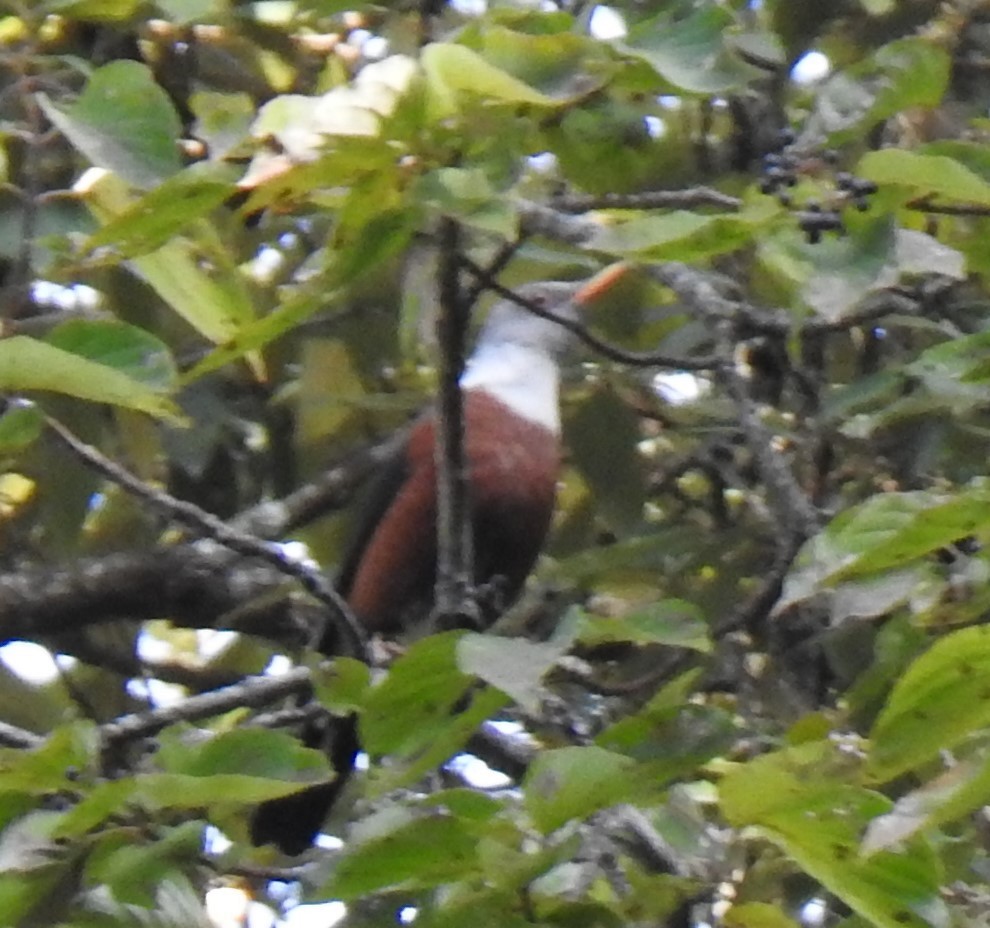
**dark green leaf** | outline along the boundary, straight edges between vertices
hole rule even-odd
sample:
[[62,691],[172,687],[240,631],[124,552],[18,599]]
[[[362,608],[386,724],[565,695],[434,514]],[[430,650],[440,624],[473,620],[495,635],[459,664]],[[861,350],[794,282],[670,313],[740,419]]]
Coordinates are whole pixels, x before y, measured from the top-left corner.
[[234,192],[234,175],[227,167],[210,163],[200,163],[191,166],[162,183],[91,235],[85,246],[89,250],[110,245],[123,257],[133,257],[154,251],[195,221],[206,216]]
[[149,67],[134,61],[122,60],[112,62],[94,71],[82,95],[73,106],[59,108],[43,95],[38,97],[46,115],[94,165],[108,169],[138,188],[150,188],[180,170],[181,164],[177,143],[181,130],[180,120],[167,94],[155,81]]
[[666,12],[651,20],[644,21],[631,30],[627,39],[614,43],[619,50],[645,61],[674,88],[692,93],[714,94],[740,88],[761,76],[761,72],[736,55],[726,40],[734,24],[733,15],[726,8],[710,5],[696,8],[691,14],[679,19]]
[[340,860],[330,881],[321,891],[329,897],[347,900],[366,894],[391,888],[415,889],[434,886],[447,882],[470,879],[477,868],[477,838],[454,817],[434,814],[427,817],[418,817],[384,834],[351,846],[345,856]]
[[458,642],[457,651],[458,665],[462,671],[475,675],[510,696],[526,710],[536,712],[542,697],[542,681],[544,676],[569,648],[571,642],[558,640],[544,643],[531,642],[516,638],[504,638],[491,635],[467,634]]
[[541,753],[529,768],[523,785],[524,805],[537,828],[544,833],[552,832],[573,819],[581,819],[596,811],[629,798],[636,789],[636,765],[630,758],[595,746],[562,748]]
[[898,680],[872,730],[868,770],[877,781],[885,781],[930,762],[941,749],[953,747],[974,732],[990,724],[990,627],[980,626],[956,631],[934,643],[931,648],[915,661]]
[[921,154],[904,149],[888,148],[883,150],[870,152],[860,161],[857,171],[864,177],[881,184],[911,187],[914,196],[936,196],[951,201],[967,202],[976,205],[990,205],[990,185],[959,162],[947,156]]
[[8,408],[0,417],[0,454],[15,454],[31,445],[41,433],[43,426],[43,421],[40,410],[31,405],[16,405]]
[[687,602],[679,600],[663,600],[649,606],[617,618],[602,618],[587,614],[582,615],[577,635],[578,639],[585,644],[593,645],[611,641],[627,641],[639,644],[661,644],[673,647],[684,647],[708,653],[712,647],[707,624],[697,607]]
[[178,409],[165,397],[124,373],[75,354],[25,336],[17,336],[0,341],[0,390],[11,392],[52,391],[95,402],[111,404],[148,413],[156,417],[181,421]]
[[45,340],[48,344],[102,365],[134,379],[148,389],[164,394],[175,392],[178,376],[175,363],[166,345],[147,331],[124,323],[105,321],[70,320],[57,326]]
[[870,821],[892,808],[889,799],[856,785],[849,771],[856,761],[843,755],[829,742],[811,742],[802,746],[750,760],[723,779],[719,787],[720,801],[727,819],[737,827],[756,826],[817,881],[880,928],[916,928],[945,923],[946,911],[939,892],[940,872],[938,860],[928,844],[915,839],[897,853],[881,852],[866,858],[859,854],[860,837]]

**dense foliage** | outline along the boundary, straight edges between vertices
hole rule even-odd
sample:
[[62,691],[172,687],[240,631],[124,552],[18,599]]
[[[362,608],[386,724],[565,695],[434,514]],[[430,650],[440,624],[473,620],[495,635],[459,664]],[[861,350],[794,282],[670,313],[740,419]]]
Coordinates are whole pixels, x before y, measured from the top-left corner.
[[[0,920],[2,925],[203,925],[209,887],[237,884],[258,899],[345,900],[351,923],[388,924],[401,909],[422,925],[717,925],[776,928],[812,921],[886,928],[985,924],[990,915],[985,805],[990,795],[990,560],[983,545],[990,534],[990,306],[988,286],[990,8],[976,0],[623,2],[608,12],[577,1],[358,5],[330,0],[11,0],[0,17],[0,264],[3,313],[0,352],[0,641],[33,642],[63,657],[48,683],[26,682],[22,647],[0,664]],[[621,258],[636,269],[594,317],[564,398],[568,459],[552,541],[526,596],[490,634],[449,630],[401,647],[375,647],[374,670],[351,649],[323,663],[312,655],[313,630],[341,621],[326,579],[340,558],[355,495],[382,455],[381,442],[432,396],[438,352],[432,331],[441,292],[486,307],[483,284],[580,277]],[[344,843],[292,860],[246,840],[251,807],[328,775],[327,758],[292,737],[299,723],[355,711],[371,761],[327,825]],[[829,73],[801,83],[792,71],[811,51],[827,57]],[[488,788],[465,751],[505,774]]]

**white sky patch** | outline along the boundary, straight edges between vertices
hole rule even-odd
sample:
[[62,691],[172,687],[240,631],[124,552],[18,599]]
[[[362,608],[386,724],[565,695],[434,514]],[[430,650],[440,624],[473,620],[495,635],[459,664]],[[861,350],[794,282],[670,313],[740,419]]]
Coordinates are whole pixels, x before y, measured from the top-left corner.
[[656,374],[653,383],[654,390],[665,401],[674,406],[687,404],[697,399],[704,391],[704,385],[697,376],[689,372],[679,371]]
[[488,6],[487,0],[452,0],[451,6],[462,15],[475,17],[483,15],[486,11]]
[[508,776],[492,768],[482,760],[471,754],[461,754],[452,759],[447,766],[460,775],[471,786],[483,790],[502,789],[511,786],[513,781]]
[[236,887],[216,887],[206,892],[205,903],[208,918],[219,928],[271,928],[275,923],[275,915],[268,907],[252,901],[248,894]]
[[281,271],[286,261],[284,253],[271,245],[265,245],[260,248],[251,261],[247,265],[246,272],[254,281],[260,284],[267,284],[272,282]]
[[284,555],[299,563],[303,563],[312,568],[319,568],[319,564],[312,557],[308,546],[303,542],[296,540],[291,540],[272,545],[280,550]]
[[648,115],[644,117],[644,122],[648,133],[652,138],[657,139],[662,137],[667,133],[666,124],[664,120],[656,116]]
[[540,173],[548,173],[554,171],[557,166],[557,158],[552,152],[543,152],[530,156],[527,160],[530,167],[534,170]]
[[176,705],[185,700],[187,696],[185,689],[181,686],[154,679],[143,679],[133,678],[126,683],[127,692],[136,698],[146,700],[156,707],[167,707]]
[[491,720],[487,724],[499,732],[506,735],[520,735],[524,732],[524,728],[519,722],[511,720]]
[[141,660],[148,662],[164,661],[172,655],[172,648],[166,640],[144,631],[137,637],[136,648],[138,656]]
[[82,284],[76,284],[68,286],[44,280],[34,281],[31,287],[31,297],[36,304],[44,308],[63,311],[92,311],[98,309],[101,301],[101,294],[93,288]]
[[801,907],[800,918],[802,925],[809,926],[809,928],[817,928],[825,923],[826,918],[828,914],[828,909],[823,899],[817,897],[808,901]]
[[288,928],[330,928],[342,920],[346,914],[346,906],[339,900],[325,903],[309,905],[300,905],[290,910],[280,924]]
[[799,84],[808,84],[816,82],[828,76],[831,70],[831,65],[827,56],[820,52],[810,51],[799,60],[792,69],[790,78]]
[[0,648],[0,657],[8,668],[20,678],[33,685],[46,685],[59,677],[59,670],[51,653],[45,648],[33,642],[13,641]]
[[238,633],[227,630],[199,629],[197,633],[198,650],[204,659],[209,660],[218,656],[235,642],[238,637]]
[[294,666],[291,660],[284,655],[277,655],[273,655],[266,668],[265,673],[270,676],[279,676],[288,673]]
[[389,44],[388,40],[381,36],[376,35],[368,39],[363,45],[361,50],[364,57],[370,60],[379,60],[385,58],[389,52]]
[[618,39],[626,36],[628,31],[625,20],[621,14],[612,7],[599,5],[592,12],[589,23],[590,34],[595,38],[602,40]]

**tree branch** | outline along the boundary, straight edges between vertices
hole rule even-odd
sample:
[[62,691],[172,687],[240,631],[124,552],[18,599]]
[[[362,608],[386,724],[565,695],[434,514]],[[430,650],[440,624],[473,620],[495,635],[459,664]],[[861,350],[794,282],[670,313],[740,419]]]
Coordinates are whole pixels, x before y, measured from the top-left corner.
[[609,193],[598,195],[565,195],[553,199],[552,206],[565,213],[581,213],[594,210],[613,209],[645,210],[674,209],[690,210],[705,207],[716,207],[723,210],[738,211],[742,206],[743,201],[712,188],[702,186],[675,190],[667,190],[628,194]]
[[215,716],[238,708],[263,706],[287,697],[307,692],[312,684],[309,668],[298,667],[283,675],[277,676],[251,676],[234,685],[188,698],[175,705],[123,716],[101,726],[99,731],[104,743],[111,744],[155,735],[167,726],[180,722],[190,722]]
[[330,613],[347,634],[349,646],[357,656],[365,655],[367,637],[345,602],[320,569],[293,558],[280,548],[232,527],[222,520],[191,503],[177,498],[148,484],[79,439],[66,427],[52,417],[45,416],[46,425],[66,446],[90,468],[156,508],[198,535],[211,539],[242,556],[258,558],[297,580],[317,600],[327,607]]
[[455,220],[444,218],[441,231],[440,306],[437,329],[440,352],[440,388],[436,432],[437,508],[437,565],[435,619],[440,627],[460,626],[466,622],[475,626],[480,618],[473,596],[473,554],[467,460],[464,447],[463,400],[459,384],[465,361],[467,329],[470,319],[470,305],[465,299],[460,286],[460,230]]

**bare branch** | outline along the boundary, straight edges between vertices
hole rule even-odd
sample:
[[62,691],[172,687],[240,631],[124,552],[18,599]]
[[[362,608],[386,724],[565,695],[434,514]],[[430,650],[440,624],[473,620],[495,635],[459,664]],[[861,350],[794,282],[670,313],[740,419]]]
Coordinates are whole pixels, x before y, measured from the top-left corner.
[[0,745],[20,749],[33,749],[43,744],[45,739],[41,736],[6,722],[0,721]]
[[455,220],[443,219],[441,234],[440,305],[437,328],[440,351],[440,392],[436,427],[437,519],[438,547],[435,614],[440,626],[460,625],[466,620],[474,624],[477,620],[477,607],[473,599],[473,555],[467,459],[465,454],[463,400],[459,384],[465,361],[467,331],[470,319],[470,308],[460,287],[459,228]]
[[821,521],[820,515],[809,498],[802,490],[783,457],[774,448],[773,436],[760,420],[743,380],[733,365],[726,364],[720,372],[720,378],[736,405],[739,424],[761,477],[767,488],[770,502],[781,524],[787,529],[788,537],[808,538],[817,532]]
[[356,655],[364,655],[366,648],[366,636],[347,605],[320,569],[293,558],[280,548],[236,529],[192,503],[179,499],[142,481],[120,465],[108,459],[96,449],[80,440],[66,426],[46,415],[46,425],[73,453],[94,470],[199,535],[211,539],[242,556],[258,558],[299,581],[312,596],[326,606],[349,638],[349,644]]
[[631,194],[608,193],[600,195],[567,195],[555,198],[552,206],[565,213],[581,213],[594,210],[611,209],[647,210],[670,209],[697,209],[703,207],[712,207],[737,212],[742,206],[742,200],[708,187],[694,187],[680,190],[653,191]]
[[237,684],[186,699],[176,705],[123,716],[101,726],[99,730],[105,744],[152,736],[168,726],[180,722],[189,722],[211,717],[239,708],[263,706],[287,697],[307,692],[312,684],[309,668],[299,667],[281,676],[250,676]]

